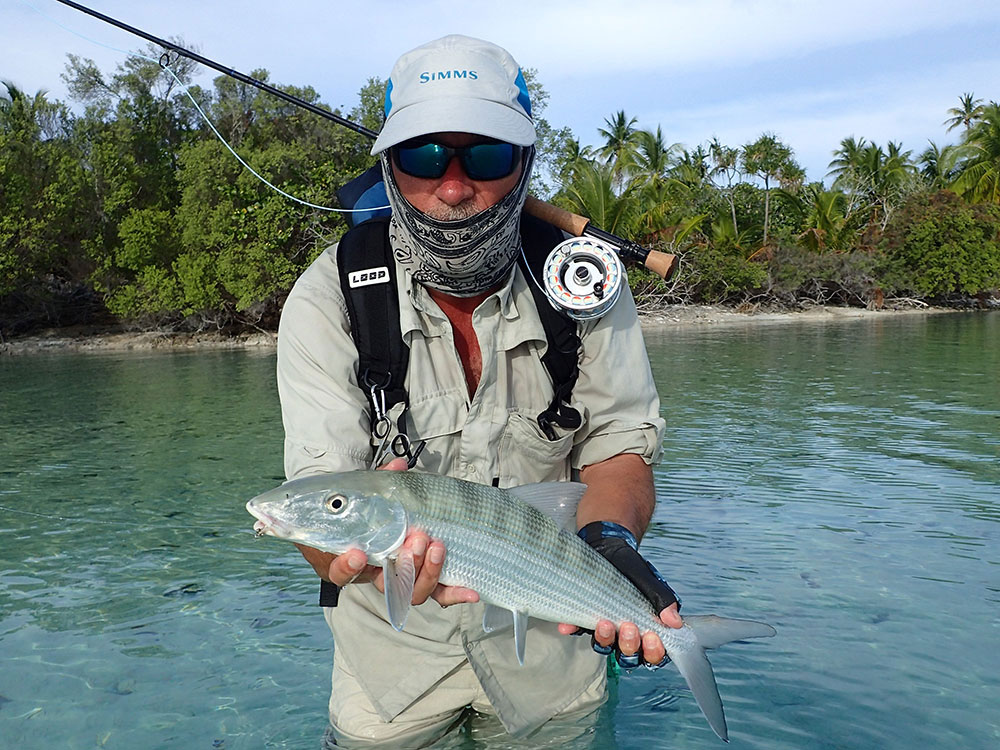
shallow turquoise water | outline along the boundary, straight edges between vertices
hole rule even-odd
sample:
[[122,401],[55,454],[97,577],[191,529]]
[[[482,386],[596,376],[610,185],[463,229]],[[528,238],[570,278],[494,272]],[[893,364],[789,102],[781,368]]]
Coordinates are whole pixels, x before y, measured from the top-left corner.
[[[683,596],[686,610],[766,619],[780,630],[777,639],[725,647],[712,655],[735,746],[759,748],[994,748],[1000,740],[1000,317],[952,316],[655,332],[647,337],[670,428],[657,478],[660,503],[644,547]],[[271,353],[218,352],[181,354],[67,355],[0,359],[0,635],[0,748],[317,748],[325,723],[331,651],[328,633],[315,605],[316,581],[292,546],[253,537],[244,501],[281,480],[281,435]],[[622,676],[591,740],[563,746],[719,748],[674,669]],[[497,750],[507,742],[464,738],[462,746]]]

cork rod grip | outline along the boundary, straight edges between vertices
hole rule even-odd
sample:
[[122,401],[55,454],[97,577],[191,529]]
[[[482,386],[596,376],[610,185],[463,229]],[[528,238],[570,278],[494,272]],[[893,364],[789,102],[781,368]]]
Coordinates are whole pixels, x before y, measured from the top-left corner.
[[650,250],[644,264],[647,269],[656,274],[665,280],[669,280],[677,270],[680,261],[676,255],[658,251]]
[[524,207],[527,212],[533,216],[557,227],[574,236],[582,236],[589,222],[588,218],[577,215],[528,195]]

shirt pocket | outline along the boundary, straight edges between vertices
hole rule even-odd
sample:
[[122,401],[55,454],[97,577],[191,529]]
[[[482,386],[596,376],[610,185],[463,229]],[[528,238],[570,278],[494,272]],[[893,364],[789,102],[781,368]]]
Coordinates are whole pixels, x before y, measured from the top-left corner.
[[411,404],[409,412],[407,428],[409,437],[414,443],[422,440],[426,443],[419,457],[417,465],[421,470],[434,473],[450,473],[460,441],[460,434],[463,428],[467,413],[467,407],[464,395],[446,391],[434,394],[430,394]]
[[574,439],[574,431],[556,428],[557,436],[556,440],[549,440],[537,423],[537,413],[527,413],[513,410],[508,413],[507,423],[500,437],[498,454],[499,486],[505,488],[534,482],[553,481],[566,481],[570,479],[571,470],[569,458]]

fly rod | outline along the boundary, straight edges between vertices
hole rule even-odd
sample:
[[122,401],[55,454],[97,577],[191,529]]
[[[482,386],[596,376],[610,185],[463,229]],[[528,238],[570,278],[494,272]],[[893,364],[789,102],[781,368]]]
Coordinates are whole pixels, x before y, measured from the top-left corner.
[[[535,217],[554,225],[573,236],[588,237],[612,245],[623,258],[640,263],[652,272],[666,280],[675,272],[678,265],[678,256],[646,248],[639,244],[619,237],[592,225],[589,219],[529,196],[525,204],[525,210]],[[373,140],[378,136],[377,132],[267,84],[164,39],[160,38],[71,0],[55,0],[58,2],[139,37],[237,80],[254,87]]]

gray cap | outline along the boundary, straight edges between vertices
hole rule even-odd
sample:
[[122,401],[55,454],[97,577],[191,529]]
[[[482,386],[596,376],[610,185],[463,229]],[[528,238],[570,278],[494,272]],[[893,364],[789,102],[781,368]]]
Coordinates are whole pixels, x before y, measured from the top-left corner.
[[386,120],[371,151],[375,154],[409,139],[439,132],[462,132],[480,135],[523,146],[532,146],[536,138],[527,86],[519,66],[506,50],[489,42],[461,35],[450,35],[424,45],[402,55],[393,68],[387,86],[385,100]]

